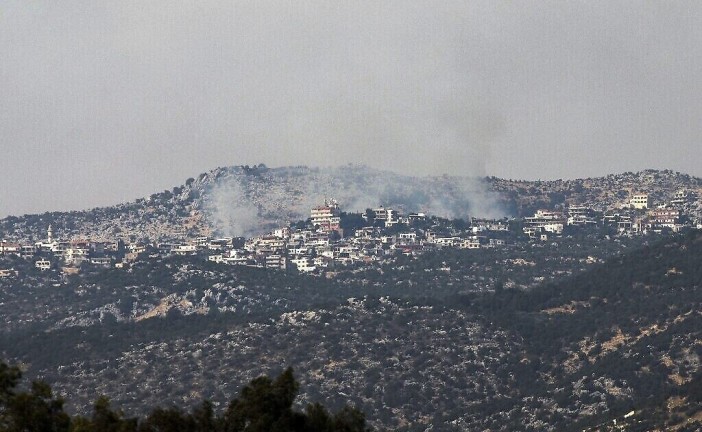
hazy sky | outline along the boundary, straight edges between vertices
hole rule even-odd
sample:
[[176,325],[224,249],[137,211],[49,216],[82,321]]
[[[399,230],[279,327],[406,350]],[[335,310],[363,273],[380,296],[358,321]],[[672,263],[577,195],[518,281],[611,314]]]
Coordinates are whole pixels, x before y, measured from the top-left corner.
[[404,173],[486,175],[525,179],[576,178],[649,168],[667,168],[702,176],[702,2],[602,2],[394,1],[154,1],[75,1],[3,0],[0,4],[0,136],[2,181],[0,215],[84,208],[130,200],[178,185],[185,179],[219,166],[265,163],[269,166],[363,164]]

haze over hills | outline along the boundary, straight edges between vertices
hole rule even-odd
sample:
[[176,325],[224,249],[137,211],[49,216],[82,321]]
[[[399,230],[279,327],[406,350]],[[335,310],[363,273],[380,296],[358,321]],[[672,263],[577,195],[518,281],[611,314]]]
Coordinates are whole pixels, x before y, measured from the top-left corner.
[[[702,177],[702,97],[702,2],[552,2],[538,4],[484,0],[311,2],[206,0],[195,2],[71,2],[11,0],[0,2],[0,135],[2,184],[0,200],[0,432],[303,432],[366,432],[364,422],[330,423],[320,403],[349,420],[366,418],[375,429],[402,432],[702,431]],[[161,420],[116,422],[102,393],[129,416],[155,412]],[[188,428],[167,422],[190,410],[194,415]],[[20,368],[26,378],[49,382],[14,387]],[[61,428],[42,421],[56,414],[65,420]]]
[[57,234],[65,238],[88,237],[95,239],[135,238],[152,241],[198,235],[237,236],[263,232],[281,225],[308,218],[310,209],[330,198],[337,200],[344,211],[358,211],[381,206],[396,208],[403,212],[421,212],[449,218],[524,216],[537,209],[587,203],[594,208],[610,208],[618,204],[624,205],[634,192],[648,192],[658,203],[669,199],[679,190],[702,192],[702,179],[677,172],[649,170],[636,173],[613,174],[605,177],[572,180],[532,181],[446,176],[415,177],[354,165],[332,168],[292,167],[270,168],[260,165],[218,168],[187,180],[184,184],[133,202],[89,210],[8,217],[0,221],[0,235],[6,238],[44,238],[48,224],[53,224]]

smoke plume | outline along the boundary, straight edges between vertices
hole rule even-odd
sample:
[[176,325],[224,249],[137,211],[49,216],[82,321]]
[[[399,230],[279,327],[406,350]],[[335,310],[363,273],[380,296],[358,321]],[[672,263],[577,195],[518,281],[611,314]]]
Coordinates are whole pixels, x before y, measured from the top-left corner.
[[336,199],[344,212],[362,212],[366,209],[383,206],[399,210],[403,213],[418,212],[449,218],[487,217],[500,218],[507,215],[500,205],[500,197],[486,188],[484,182],[475,177],[429,176],[424,177],[408,176],[357,165],[349,165],[338,168],[311,168],[307,167],[257,168],[232,167],[211,172],[212,182],[205,193],[204,206],[210,222],[218,234],[234,236],[261,233],[271,228],[310,217],[310,208],[323,204],[326,199]]

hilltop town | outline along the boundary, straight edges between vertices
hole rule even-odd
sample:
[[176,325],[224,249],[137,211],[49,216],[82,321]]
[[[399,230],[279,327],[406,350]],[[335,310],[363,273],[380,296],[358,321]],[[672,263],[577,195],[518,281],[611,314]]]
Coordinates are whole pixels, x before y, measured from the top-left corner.
[[[683,422],[699,414],[699,405],[679,400],[699,374],[700,268],[700,179],[668,171],[629,173],[593,179],[532,182],[496,179],[412,178],[352,167],[336,171],[305,168],[234,167],[214,170],[173,189],[110,208],[9,217],[1,221],[0,345],[3,357],[23,367],[29,378],[46,380],[77,412],[88,414],[97,395],[107,394],[118,408],[138,415],[144,406],[162,404],[185,408],[205,397],[220,411],[241,385],[260,375],[294,366],[305,389],[300,403],[351,403],[362,409],[373,426],[403,431],[448,430],[580,430],[607,422],[640,419],[649,407],[678,410]],[[512,209],[506,214],[479,216],[485,209]]]
[[[170,255],[196,255],[215,263],[322,274],[343,267],[375,264],[398,255],[415,256],[442,248],[475,249],[506,247],[522,242],[544,242],[566,235],[607,232],[609,237],[658,234],[702,227],[700,216],[700,203],[697,191],[682,189],[675,192],[669,201],[657,202],[648,193],[634,193],[623,203],[604,209],[598,203],[562,204],[536,210],[533,215],[498,219],[449,219],[418,212],[403,215],[400,210],[388,207],[369,208],[363,213],[344,212],[337,200],[327,199],[323,204],[310,209],[309,218],[276,228],[263,235],[239,237],[182,236],[156,242],[137,241],[119,236],[111,241],[98,241],[80,233],[70,239],[56,237],[50,224],[47,229],[46,238],[33,242],[29,239],[1,240],[0,254],[20,257],[34,262],[37,269],[59,271],[64,274],[77,274],[83,266],[116,267],[124,270],[137,261],[166,257]],[[1,268],[0,277],[11,277],[18,272],[12,268]]]

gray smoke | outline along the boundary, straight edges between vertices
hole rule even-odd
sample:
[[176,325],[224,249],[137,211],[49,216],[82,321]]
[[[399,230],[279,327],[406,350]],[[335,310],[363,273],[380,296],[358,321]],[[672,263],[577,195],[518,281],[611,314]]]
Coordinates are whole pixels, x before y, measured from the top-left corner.
[[[702,3],[684,0],[667,2],[573,1],[514,2],[494,0],[356,0],[352,1],[206,0],[194,1],[136,0],[102,1],[3,0],[0,4],[0,140],[3,186],[0,190],[0,215],[111,205],[175,185],[186,174],[234,164],[341,166],[350,162],[410,175],[497,176],[513,178],[576,178],[647,168],[668,168],[700,175],[702,116]],[[379,198],[384,199],[382,187],[372,185]]]
[[239,180],[230,178],[225,180],[216,182],[209,190],[204,201],[204,209],[217,235],[234,237],[241,236],[246,236],[257,233],[260,229],[260,221],[258,208],[254,204]]
[[421,212],[442,217],[466,219],[473,216],[481,217],[500,218],[507,215],[500,205],[500,197],[486,188],[484,182],[474,177],[413,177],[361,166],[348,165],[340,168],[322,168],[294,167],[245,169],[240,167],[222,169],[210,174],[212,181],[205,194],[203,204],[209,221],[219,234],[235,236],[261,233],[273,227],[308,218],[312,207],[322,204],[325,199],[336,199],[344,212],[363,212],[366,208],[389,207],[397,209],[406,214],[410,212]]

